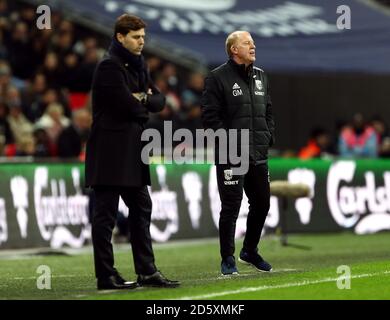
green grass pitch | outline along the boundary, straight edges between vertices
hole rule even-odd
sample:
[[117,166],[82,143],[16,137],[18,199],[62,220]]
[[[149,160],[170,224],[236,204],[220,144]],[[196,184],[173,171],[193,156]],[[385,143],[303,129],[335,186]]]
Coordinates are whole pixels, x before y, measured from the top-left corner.
[[[260,250],[262,255],[273,265],[274,271],[270,273],[260,273],[250,267],[238,263],[240,276],[222,277],[220,271],[219,244],[217,239],[211,239],[195,241],[182,241],[154,245],[157,266],[169,278],[181,280],[182,284],[181,288],[169,289],[141,288],[125,291],[97,291],[93,268],[93,259],[91,247],[78,250],[63,250],[68,254],[50,255],[37,254],[32,251],[0,251],[0,299],[123,299],[127,300],[170,299],[225,299],[229,300],[292,299],[390,299],[390,232],[360,236],[349,233],[312,235],[290,235],[289,240],[290,246],[281,246],[277,237],[269,236],[262,239]],[[115,250],[116,267],[126,279],[135,280],[131,251],[129,245],[116,245]],[[40,275],[36,269],[42,264],[51,267],[51,290],[37,289],[37,279]],[[340,278],[343,274],[337,273],[337,269],[341,264],[350,267],[350,289],[339,289],[337,284],[347,285],[347,281]],[[238,253],[243,242],[237,239],[236,246]]]

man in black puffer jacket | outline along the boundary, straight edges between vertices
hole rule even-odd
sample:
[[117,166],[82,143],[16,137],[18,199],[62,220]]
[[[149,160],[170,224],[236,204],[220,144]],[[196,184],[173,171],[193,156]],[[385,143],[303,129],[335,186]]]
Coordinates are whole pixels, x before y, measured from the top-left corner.
[[[234,256],[235,245],[234,241],[236,222],[240,208],[244,189],[249,201],[250,207],[247,219],[247,229],[242,249],[240,253],[239,261],[253,266],[260,271],[271,271],[273,267],[258,254],[258,246],[261,234],[270,205],[270,196],[269,177],[267,160],[268,149],[274,142],[274,122],[272,112],[268,78],[262,69],[253,66],[255,59],[255,44],[250,34],[245,31],[235,31],[226,38],[226,51],[229,57],[228,61],[212,71],[206,79],[201,105],[203,126],[208,129],[237,129],[238,133],[244,129],[249,129],[249,141],[247,145],[249,158],[249,170],[244,174],[233,174],[232,165],[219,161],[220,157],[217,151],[216,163],[218,187],[222,204],[220,215],[219,224],[221,263],[221,271],[223,275],[238,274]],[[228,150],[227,145],[226,147],[218,150]],[[244,146],[238,145],[239,150]]]

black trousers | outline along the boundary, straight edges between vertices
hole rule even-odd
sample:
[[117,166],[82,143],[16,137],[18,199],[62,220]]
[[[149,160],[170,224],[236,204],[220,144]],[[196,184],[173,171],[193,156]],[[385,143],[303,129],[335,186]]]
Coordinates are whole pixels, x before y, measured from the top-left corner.
[[129,214],[128,219],[130,234],[130,240],[132,248],[135,273],[145,275],[153,274],[156,270],[150,232],[150,226],[152,207],[152,202],[147,187],[142,187],[138,188],[132,187],[114,187],[98,186],[94,187],[95,197],[95,203],[94,212],[92,218],[92,237],[94,253],[95,274],[97,278],[107,277],[117,273],[114,267],[114,259],[112,243],[111,242],[112,234],[115,224],[118,211],[119,197],[120,195],[129,209]]
[[260,239],[261,234],[270,206],[270,190],[268,168],[268,164],[262,164],[258,165],[250,165],[248,171],[245,175],[233,176],[231,174],[230,165],[217,165],[217,178],[219,193],[221,201],[221,209],[219,222],[220,253],[222,258],[233,255],[235,251],[235,235],[236,223],[241,205],[244,189],[249,201],[249,210],[247,220],[247,228],[243,245],[243,249],[248,252],[256,252]]

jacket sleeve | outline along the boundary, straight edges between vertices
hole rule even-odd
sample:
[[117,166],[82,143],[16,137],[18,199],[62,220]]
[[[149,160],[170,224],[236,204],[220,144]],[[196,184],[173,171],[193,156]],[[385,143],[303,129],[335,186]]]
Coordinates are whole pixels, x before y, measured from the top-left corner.
[[147,111],[144,105],[134,98],[130,89],[126,83],[124,74],[120,67],[114,62],[110,60],[106,60],[101,62],[96,72],[93,86],[97,95],[96,98],[107,99],[107,96],[113,97],[110,100],[110,107],[112,112],[121,117],[130,118],[142,118],[147,117]]
[[270,87],[268,77],[267,79],[267,92],[266,99],[267,103],[266,108],[266,119],[267,125],[271,134],[271,139],[270,146],[272,146],[275,142],[275,125],[272,110],[272,102],[270,92]]
[[165,105],[166,101],[165,95],[162,94],[154,84],[150,81],[149,86],[152,92],[152,94],[148,96],[147,102],[146,102],[145,106],[148,110],[149,111],[154,113],[162,111]]
[[202,94],[201,103],[201,115],[203,127],[206,129],[210,128],[216,130],[224,127],[222,115],[223,94],[223,90],[222,86],[218,83],[216,78],[211,74],[205,78],[204,90]]

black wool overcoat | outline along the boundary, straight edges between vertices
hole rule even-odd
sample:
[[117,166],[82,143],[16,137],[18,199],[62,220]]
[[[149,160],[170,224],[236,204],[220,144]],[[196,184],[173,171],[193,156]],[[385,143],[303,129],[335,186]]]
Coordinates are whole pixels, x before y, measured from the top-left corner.
[[[107,186],[140,187],[150,184],[149,165],[144,163],[141,159],[141,151],[145,143],[141,141],[141,136],[148,118],[149,112],[158,112],[162,110],[165,104],[165,98],[153,84],[145,69],[145,76],[141,77],[132,65],[123,55],[117,54],[114,50],[110,50],[108,55],[99,63],[95,71],[92,84],[92,102],[93,122],[86,149],[85,174],[86,186]],[[133,97],[132,93],[149,90],[150,88],[152,93],[144,104]]]

